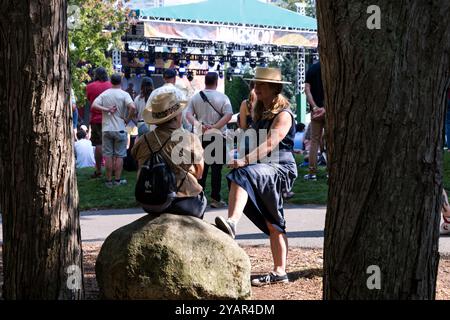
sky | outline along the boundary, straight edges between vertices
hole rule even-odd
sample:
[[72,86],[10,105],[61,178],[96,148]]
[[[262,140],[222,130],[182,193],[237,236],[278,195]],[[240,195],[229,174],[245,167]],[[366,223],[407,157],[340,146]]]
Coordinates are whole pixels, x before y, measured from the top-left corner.
[[[165,6],[169,6],[176,5],[192,3],[204,1],[206,0],[165,0]],[[145,0],[130,0],[129,3],[130,7],[134,8],[133,9],[141,8],[146,8],[145,3],[149,1]],[[261,0],[259,1],[265,2],[265,0]],[[225,1],[227,0],[223,0]]]
[[[165,0],[165,5],[168,6],[184,4],[192,3],[196,2],[205,1],[203,0]],[[149,2],[146,0],[130,0],[128,3],[129,6],[135,9],[138,8],[146,8],[146,2]]]

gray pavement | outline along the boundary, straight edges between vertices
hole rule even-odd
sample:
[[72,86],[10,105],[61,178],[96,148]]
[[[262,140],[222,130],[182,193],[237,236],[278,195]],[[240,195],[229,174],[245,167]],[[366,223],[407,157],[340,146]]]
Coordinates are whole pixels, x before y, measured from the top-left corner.
[[[323,243],[326,206],[286,206],[285,213],[287,224],[287,233],[290,246],[309,248],[323,248]],[[123,209],[91,211],[86,211],[82,212],[80,217],[82,240],[87,243],[102,243],[110,233],[117,229],[138,219],[146,214],[139,208],[133,209]],[[237,232],[236,241],[243,245],[269,245],[269,241],[266,235],[253,225],[249,219],[244,215],[238,225]],[[217,215],[227,217],[227,209],[207,209],[204,220],[210,223],[214,223],[214,220]],[[450,254],[450,237],[441,237],[439,245],[440,252],[447,255]],[[0,244],[2,241],[2,230],[0,227]]]
[[[321,248],[323,241],[323,230],[325,219],[325,207],[319,206],[303,206],[301,207],[286,207],[285,212],[288,227],[287,229],[289,245],[295,246]],[[101,242],[114,230],[122,226],[140,218],[146,214],[141,209],[127,209],[123,210],[110,210],[81,212],[81,220],[82,241],[89,242]],[[251,245],[269,245],[268,237],[264,234],[244,215],[238,225],[236,239],[240,244]],[[213,224],[216,216],[220,216],[227,217],[227,209],[208,209],[203,220]]]

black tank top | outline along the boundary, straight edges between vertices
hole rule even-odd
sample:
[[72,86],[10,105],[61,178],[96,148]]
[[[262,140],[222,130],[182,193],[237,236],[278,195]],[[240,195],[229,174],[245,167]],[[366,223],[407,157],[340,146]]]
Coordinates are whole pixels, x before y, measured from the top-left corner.
[[[292,124],[288,133],[279,144],[279,151],[287,151],[291,152],[293,151],[295,135],[296,133],[296,128],[294,119],[294,115],[290,109],[285,109],[280,112],[287,112],[291,115],[292,119]],[[253,123],[252,128],[256,130],[258,135],[258,130],[262,129],[269,130],[273,122],[278,115],[275,116],[275,117],[269,120],[267,119],[257,121]],[[259,139],[259,134],[258,137],[258,145],[262,142]]]

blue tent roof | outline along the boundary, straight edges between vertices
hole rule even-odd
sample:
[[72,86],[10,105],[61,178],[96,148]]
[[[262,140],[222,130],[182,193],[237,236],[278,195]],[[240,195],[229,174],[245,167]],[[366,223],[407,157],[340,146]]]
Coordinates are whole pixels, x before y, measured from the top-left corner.
[[305,30],[317,30],[317,24],[316,20],[310,17],[303,16],[295,12],[274,5],[261,2],[257,0],[209,0],[201,2],[190,4],[139,10],[141,17],[162,19],[188,20],[193,21],[215,23],[224,23],[244,25],[262,26],[278,28],[298,29]]

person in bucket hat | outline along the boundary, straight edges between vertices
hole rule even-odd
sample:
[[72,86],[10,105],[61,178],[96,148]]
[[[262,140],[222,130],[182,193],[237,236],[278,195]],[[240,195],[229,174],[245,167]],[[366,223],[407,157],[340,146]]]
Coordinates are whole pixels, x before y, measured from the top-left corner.
[[156,125],[161,124],[168,121],[172,119],[181,113],[187,106],[187,102],[183,100],[179,100],[176,95],[176,94],[172,92],[164,93],[159,95],[154,98],[149,106],[144,110],[143,114],[143,118],[146,123]]
[[286,233],[286,222],[284,216],[282,191],[291,189],[297,176],[297,168],[293,154],[293,150],[296,128],[293,114],[288,100],[281,95],[283,85],[289,82],[283,81],[280,69],[274,68],[257,68],[255,77],[247,80],[253,81],[255,85],[256,102],[254,108],[252,128],[248,130],[255,130],[254,134],[257,138],[256,148],[240,159],[235,160],[230,166],[233,170],[226,176],[230,186],[228,220],[217,216],[215,222],[217,227],[234,238],[236,233],[236,227],[243,213],[262,231],[269,236],[274,264],[273,271],[251,280],[252,285],[259,286],[289,281],[286,271],[287,255],[288,247]]
[[[197,179],[202,176],[204,167],[203,158],[203,149],[200,141],[198,137],[182,128],[182,112],[186,107],[186,101],[179,100],[175,92],[170,92],[166,93],[162,93],[154,98],[151,103],[143,112],[143,118],[146,123],[156,125],[156,129],[142,136],[134,146],[131,153],[138,163],[138,176],[140,169],[147,159],[152,155],[152,151],[160,150],[161,154],[175,176],[177,189],[176,197],[164,212],[168,213],[193,216],[202,219],[206,209],[207,201],[202,188]],[[150,213],[158,211],[154,208],[150,210],[143,207],[146,212]],[[176,152],[171,152],[176,148]]]

